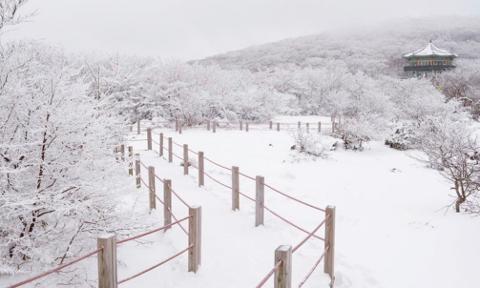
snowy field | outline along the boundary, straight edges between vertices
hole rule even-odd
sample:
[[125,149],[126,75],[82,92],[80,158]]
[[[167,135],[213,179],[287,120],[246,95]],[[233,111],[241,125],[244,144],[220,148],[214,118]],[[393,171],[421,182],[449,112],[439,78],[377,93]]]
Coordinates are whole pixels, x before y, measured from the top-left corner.
[[[449,185],[438,173],[413,158],[413,152],[401,152],[390,149],[380,143],[371,142],[365,152],[339,151],[331,152],[328,159],[314,160],[297,155],[289,149],[294,142],[289,132],[263,131],[242,132],[218,130],[216,134],[201,130],[185,130],[181,136],[171,131],[161,131],[178,143],[187,144],[193,151],[204,151],[205,156],[227,166],[239,166],[241,172],[254,176],[263,175],[266,182],[290,194],[320,206],[333,205],[337,206],[336,241],[336,287],[475,287],[480,281],[478,274],[480,247],[480,218],[446,211],[444,207],[454,199],[449,196]],[[156,173],[162,177],[172,179],[174,189],[183,195],[187,202],[203,206],[203,262],[199,274],[186,273],[186,257],[144,275],[124,287],[152,287],[161,283],[163,287],[253,287],[273,266],[273,250],[280,244],[294,245],[305,237],[303,233],[291,228],[266,212],[265,227],[254,228],[254,205],[241,198],[241,211],[231,212],[231,192],[206,178],[206,188],[197,188],[197,171],[191,168],[190,176],[183,176],[183,169],[178,162],[170,164],[152,152],[142,152],[142,161],[156,167]],[[134,253],[124,253],[119,249],[120,259],[126,263],[120,267],[119,274],[128,275],[183,248],[186,244],[184,236],[177,227],[174,233],[158,236],[156,245],[133,247]],[[275,194],[267,189],[265,204],[311,231],[324,216]],[[313,238],[293,256],[293,285],[297,285],[323,250],[323,243]],[[304,287],[327,287],[328,279],[320,266]],[[230,185],[230,174],[206,162],[206,171]],[[240,191],[254,196],[254,183],[242,177]],[[174,208],[179,217],[187,213],[180,203],[174,200]],[[133,141],[136,150],[145,150],[145,143]],[[181,148],[174,145],[175,154],[181,155]],[[158,128],[153,139],[158,139]],[[146,190],[142,196],[146,199]]]
[[[265,177],[265,182],[289,194],[321,207],[336,205],[336,287],[369,287],[402,288],[406,287],[467,288],[479,287],[480,279],[478,273],[480,249],[480,218],[456,213],[444,207],[452,201],[448,183],[435,171],[427,168],[415,158],[417,152],[401,152],[390,149],[378,142],[369,143],[363,152],[338,150],[330,153],[328,159],[315,159],[300,155],[290,149],[294,142],[290,131],[243,131],[218,129],[216,134],[200,129],[184,130],[181,135],[167,129],[155,129],[153,140],[157,140],[160,132],[195,151],[204,151],[206,157],[226,166],[240,166],[240,172],[253,176],[260,175]],[[306,235],[265,212],[265,226],[254,228],[254,204],[242,197],[239,211],[231,211],[231,191],[205,178],[205,187],[199,188],[197,184],[197,171],[190,166],[190,175],[184,177],[178,158],[172,164],[157,155],[158,147],[154,144],[154,151],[146,151],[146,141],[133,141],[146,138],[145,133],[139,136],[132,134],[130,143],[146,165],[153,165],[159,177],[173,180],[173,189],[191,205],[202,205],[202,266],[197,274],[187,272],[187,254],[124,284],[119,287],[255,287],[273,266],[273,253],[278,246],[283,244],[296,246]],[[161,232],[118,246],[118,277],[120,281],[163,260],[187,247],[187,238],[177,226],[165,233]],[[310,231],[324,218],[323,213],[307,208],[265,189],[265,205]],[[135,190],[133,176],[131,194],[120,195],[125,211],[143,219],[144,223],[156,227],[163,226],[163,212],[161,204],[157,203],[158,210],[148,213],[148,189]],[[293,255],[293,287],[297,286],[323,251],[323,242],[312,238]],[[321,264],[303,287],[328,287],[329,280]],[[205,171],[226,184],[231,185],[230,173],[205,161]],[[96,278],[96,258],[92,257],[86,262],[81,262],[77,267],[86,267],[93,286]],[[251,196],[255,196],[255,183],[241,176],[240,191]],[[187,209],[174,197],[173,210],[178,219],[187,216]],[[162,184],[157,181],[157,195],[162,196]],[[174,144],[174,153],[182,156],[182,149]],[[142,169],[143,180],[148,181],[146,169]],[[275,120],[297,122],[297,118]],[[264,287],[273,287],[271,279]],[[15,280],[25,279],[20,274]],[[300,120],[314,122],[319,119]],[[189,157],[195,162],[195,154]],[[323,236],[323,228],[317,233]]]

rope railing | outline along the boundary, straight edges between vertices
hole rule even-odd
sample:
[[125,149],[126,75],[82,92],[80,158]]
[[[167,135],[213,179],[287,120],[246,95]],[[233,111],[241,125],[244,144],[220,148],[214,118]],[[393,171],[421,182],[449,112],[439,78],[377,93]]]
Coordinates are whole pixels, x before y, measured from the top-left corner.
[[281,195],[287,198],[296,202],[314,209],[323,212],[325,212],[325,209],[324,209],[308,203],[299,199],[289,195],[265,183],[264,186]]
[[192,208],[191,207],[182,197],[180,197],[178,193],[177,193],[171,188],[170,190],[175,197],[184,205],[188,208]]
[[190,246],[184,249],[172,256],[152,266],[137,273],[118,282],[119,285],[126,282],[136,278],[170,261],[180,256],[184,253],[188,251],[189,249],[193,247],[193,245]]
[[[285,197],[298,203],[309,207],[322,212],[325,212],[325,209],[319,207],[301,200],[297,198],[287,194],[272,186],[266,183],[265,182],[264,186],[279,194]],[[216,166],[226,170],[231,171],[231,168],[230,168],[219,163],[214,161],[208,157],[204,157],[204,161],[205,160]],[[241,172],[238,174],[253,181],[257,180],[253,177],[248,175]],[[178,156],[174,153],[172,153],[173,156],[183,161],[183,157]],[[189,149],[189,151],[198,155],[198,152],[192,151],[194,150]],[[176,142],[172,142],[174,143],[178,146],[184,147]],[[226,185],[222,183],[218,183],[224,186],[226,186]],[[210,176],[206,176],[210,178],[212,177]],[[230,188],[232,187],[228,187],[226,188]]]
[[174,153],[172,153],[173,156],[178,159],[182,161],[184,160],[183,157],[180,156]]
[[227,167],[216,162],[206,157],[204,157],[204,161],[205,160],[216,166],[226,170],[231,171],[231,168]]
[[270,278],[281,265],[282,263],[282,261],[278,261],[274,267],[266,274],[256,286],[256,288],[260,288],[263,287]]
[[[303,232],[307,234],[311,233],[310,232],[282,216],[277,213],[266,206],[264,206],[264,209],[281,220],[290,225],[298,230]],[[320,240],[324,241],[326,240],[322,237],[315,235],[313,235],[313,237]]]
[[221,182],[209,174],[210,173],[204,172],[204,175],[208,178],[220,185],[228,189],[232,189],[232,187],[228,185]]
[[[156,195],[155,194],[156,199],[163,205],[168,209],[171,214],[173,219],[176,221],[178,221],[177,217],[173,214],[173,211],[166,206],[164,202]],[[140,180],[143,185],[148,189],[149,189],[149,185],[145,182],[143,178],[140,177]],[[179,223],[180,228],[188,235],[188,233],[186,229]]]
[[154,177],[162,183],[164,183],[164,180],[157,175],[155,174],[154,173]]
[[[257,188],[259,184],[265,186],[272,191],[288,199],[310,208],[326,213],[327,215],[326,219],[322,220],[321,223],[316,226],[314,230],[310,231],[296,224],[265,205],[261,204],[261,209],[267,210],[271,214],[287,224],[300,231],[307,234],[294,248],[290,248],[292,254],[297,251],[308,241],[313,238],[327,242],[329,245],[334,238],[331,238],[331,230],[326,230],[331,228],[333,224],[327,221],[332,221],[328,215],[333,215],[329,213],[334,213],[334,206],[332,211],[331,205],[325,209],[302,200],[279,190],[271,185],[264,183],[262,179],[258,180],[259,176],[253,177],[247,174],[243,173],[221,164],[209,158],[202,156],[203,160],[208,162],[222,169],[232,172],[232,177],[234,177],[234,172],[238,175],[257,182]],[[307,274],[300,283],[298,287],[302,287],[313,273],[323,259],[325,259],[325,264],[328,270],[325,270],[332,278],[333,268],[331,260],[333,255],[326,247],[325,250],[321,256],[316,260],[312,268],[308,272]],[[233,190],[233,186],[237,185],[236,192],[243,197],[253,202],[257,202],[257,199],[239,191],[238,182],[231,185],[224,183],[205,171],[205,169],[200,169],[201,173],[209,179],[229,190]],[[263,286],[281,266],[283,260],[279,260],[276,264],[274,268],[264,277],[256,287],[258,288]],[[316,235],[320,228],[326,225],[325,238]],[[182,145],[176,142],[172,141],[177,146],[187,148],[189,152],[199,156],[199,153],[189,148],[185,145]],[[169,149],[163,147],[163,149],[167,151],[177,158],[183,161],[183,157],[179,156]],[[175,191],[171,191],[185,206],[190,207]],[[256,193],[262,193],[259,199],[263,199],[263,189]],[[194,168],[199,169],[192,163],[188,164]],[[199,185],[203,185],[203,181],[200,177],[199,181],[201,181]],[[289,125],[294,125],[294,123],[282,123]],[[275,130],[275,128],[270,125],[270,129]],[[317,130],[320,132],[320,123]],[[263,215],[262,217],[261,224],[263,224]],[[186,174],[188,174],[188,170],[185,170]],[[277,124],[282,122],[274,122]],[[279,130],[279,126],[277,126],[277,130]],[[309,129],[307,125],[305,129]]]
[[301,288],[308,280],[320,263],[324,257],[325,255],[325,251],[317,260],[307,274],[303,279],[298,286],[298,288]]
[[189,148],[188,147],[188,151],[195,155],[198,155],[198,152],[195,151]]
[[239,172],[239,175],[249,179],[253,181],[255,181],[257,180],[253,177],[248,175],[241,172]]
[[27,279],[12,285],[11,285],[6,288],[16,288],[40,279],[49,275],[53,273],[58,272],[63,269],[81,261],[96,254],[100,252],[103,248],[99,248],[76,259],[72,261],[58,266],[50,270],[44,272],[40,274]]
[[148,169],[148,166],[144,163],[141,161],[140,160],[140,165],[146,169]]
[[[170,213],[171,214],[173,219],[176,221],[178,221],[177,217],[176,217],[171,209],[167,206],[165,206],[165,204],[156,194],[155,197],[162,205],[164,205]],[[188,235],[189,234],[187,230],[181,225],[181,223],[178,224],[179,226],[186,235]]]
[[155,233],[160,231],[165,230],[188,219],[192,217],[188,216],[181,219],[167,225],[142,233],[141,234],[117,241],[117,244],[120,244],[138,239]]
[[309,235],[305,238],[292,249],[292,253],[294,253],[302,246],[312,237],[313,237],[318,230],[325,224],[326,220],[323,220],[313,231],[309,233]]

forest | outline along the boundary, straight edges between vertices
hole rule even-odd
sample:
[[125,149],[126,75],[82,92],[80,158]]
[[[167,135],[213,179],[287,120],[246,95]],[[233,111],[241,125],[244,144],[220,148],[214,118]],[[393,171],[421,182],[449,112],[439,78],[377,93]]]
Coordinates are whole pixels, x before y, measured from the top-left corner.
[[[20,12],[26,0],[2,0],[0,20],[0,207],[1,213],[0,236],[0,273],[8,274],[61,262],[80,251],[98,231],[120,231],[134,222],[130,216],[120,213],[112,194],[125,189],[125,180],[118,172],[120,165],[112,155],[113,148],[126,136],[128,126],[139,120],[168,121],[180,120],[187,127],[203,124],[208,120],[224,120],[234,123],[241,120],[253,123],[265,123],[277,115],[317,115],[328,116],[339,124],[336,136],[345,148],[360,152],[368,141],[384,141],[394,149],[417,149],[425,153],[428,165],[446,177],[451,184],[457,198],[452,204],[456,212],[479,213],[480,209],[480,146],[476,138],[480,113],[480,20],[451,18],[442,26],[436,25],[438,18],[359,31],[342,32],[291,39],[188,62],[118,55],[71,54],[40,41],[7,41],[1,38],[12,27],[24,20]],[[458,54],[457,68],[432,79],[405,78],[402,73],[402,54],[423,47],[431,38],[439,46]]]

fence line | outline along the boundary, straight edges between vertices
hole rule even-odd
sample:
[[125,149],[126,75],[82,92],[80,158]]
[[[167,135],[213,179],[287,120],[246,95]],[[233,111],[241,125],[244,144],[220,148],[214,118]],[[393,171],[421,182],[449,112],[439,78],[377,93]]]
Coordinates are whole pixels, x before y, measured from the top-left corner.
[[258,288],[263,287],[266,283],[280,266],[281,266],[282,262],[283,261],[278,261],[275,265],[261,280],[256,286],[256,288]]
[[193,247],[192,245],[188,247],[179,252],[172,256],[164,260],[159,263],[152,266],[137,273],[118,282],[118,284],[121,284],[125,282],[129,281],[138,277],[172,260],[180,256],[184,253],[188,251],[189,249]]
[[325,251],[317,260],[301,282],[300,283],[298,286],[298,288],[300,288],[307,282],[309,278],[313,273],[320,263],[324,257],[325,255]]
[[[237,167],[235,167],[237,174],[256,182],[257,184],[257,199],[258,197],[258,185],[265,186],[272,191],[307,207],[326,213],[326,218],[319,224],[311,232],[303,228],[282,216],[268,207],[264,205],[262,200],[260,208],[266,210],[276,217],[300,231],[308,235],[292,249],[290,245],[287,252],[284,248],[288,246],[280,246],[285,250],[277,249],[274,255],[281,255],[288,258],[288,267],[282,267],[281,273],[276,273],[283,261],[278,261],[274,268],[263,278],[257,287],[262,287],[275,273],[276,283],[283,283],[280,288],[288,287],[292,284],[285,284],[291,282],[291,271],[286,271],[291,268],[291,255],[294,253],[308,241],[312,238],[316,238],[325,242],[325,250],[319,259],[318,258],[298,287],[302,287],[312,274],[320,263],[326,256],[330,256],[330,261],[324,260],[325,272],[329,274],[331,278],[331,287],[334,280],[333,271],[333,248],[329,249],[333,243],[334,223],[332,217],[328,217],[332,212],[331,208],[324,209],[292,196],[262,181],[258,183],[258,178],[263,179],[260,175],[255,178],[246,174],[239,172]],[[200,154],[188,148],[188,145],[183,145],[172,141],[177,147],[183,147],[185,156],[183,158],[174,154],[172,149],[170,152],[185,163],[184,158],[188,156],[188,152],[198,155]],[[201,173],[214,182],[230,190],[234,193],[232,186],[228,185],[217,179],[202,169]],[[234,177],[232,169],[204,156],[202,151],[202,158],[217,167],[232,172],[232,177]],[[319,236],[315,234],[324,224],[327,224],[325,228],[326,234],[325,238]],[[238,194],[258,204],[257,200],[237,190]],[[280,124],[277,122],[277,130],[280,130]],[[192,167],[199,169],[195,165],[191,164]],[[216,128],[216,122],[212,127]],[[319,132],[321,124],[319,122]],[[334,206],[333,208],[333,218],[334,216]],[[262,219],[261,224],[264,224]]]
[[138,239],[152,234],[160,231],[165,230],[188,219],[191,217],[189,216],[187,216],[170,224],[151,230],[140,234],[135,236],[130,237],[116,242],[118,243],[116,244],[120,244]]
[[32,277],[12,285],[11,285],[6,288],[16,288],[35,281],[47,276],[53,273],[58,272],[63,269],[74,264],[79,262],[100,252],[103,248],[99,248],[76,259],[64,264],[58,266],[54,268]]

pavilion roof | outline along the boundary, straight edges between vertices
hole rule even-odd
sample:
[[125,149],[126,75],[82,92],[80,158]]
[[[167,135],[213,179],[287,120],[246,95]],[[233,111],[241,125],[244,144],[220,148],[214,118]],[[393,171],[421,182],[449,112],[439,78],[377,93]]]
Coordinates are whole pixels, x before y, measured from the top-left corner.
[[441,49],[437,47],[431,41],[423,48],[410,53],[404,54],[403,57],[407,58],[412,57],[416,57],[435,56],[444,56],[457,57],[457,55],[449,52],[449,51],[442,49]]

